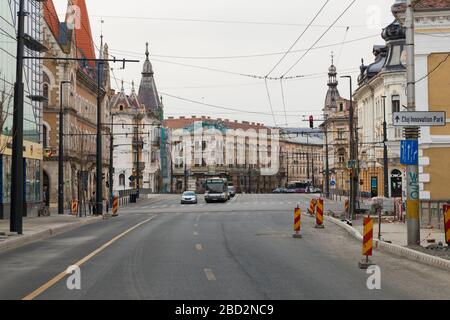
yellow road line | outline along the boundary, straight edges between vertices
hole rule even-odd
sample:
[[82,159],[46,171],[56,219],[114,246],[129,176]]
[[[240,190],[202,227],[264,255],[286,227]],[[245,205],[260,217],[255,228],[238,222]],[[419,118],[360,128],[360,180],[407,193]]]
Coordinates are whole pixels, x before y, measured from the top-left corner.
[[210,269],[204,269],[204,271],[208,280],[211,281],[216,281],[216,278],[212,270]]
[[[85,263],[101,252],[126,235],[146,223],[154,219],[154,216],[136,225],[117,236],[100,247],[73,265],[80,267]],[[31,293],[21,300],[33,300],[44,292],[63,279],[67,274],[65,270],[55,277]]]

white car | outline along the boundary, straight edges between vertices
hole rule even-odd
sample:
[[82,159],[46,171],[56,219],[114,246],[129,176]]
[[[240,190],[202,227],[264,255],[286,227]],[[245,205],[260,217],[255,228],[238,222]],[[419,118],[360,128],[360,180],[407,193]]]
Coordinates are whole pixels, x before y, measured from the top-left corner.
[[183,193],[181,199],[181,204],[196,204],[198,203],[198,199],[196,193],[193,191],[187,191]]

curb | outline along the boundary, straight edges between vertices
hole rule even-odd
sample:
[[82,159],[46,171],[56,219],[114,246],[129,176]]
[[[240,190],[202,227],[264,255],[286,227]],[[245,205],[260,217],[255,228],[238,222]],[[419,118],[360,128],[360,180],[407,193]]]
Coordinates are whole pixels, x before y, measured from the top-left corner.
[[[414,261],[419,262],[426,265],[439,268],[445,270],[450,271],[450,260],[444,259],[430,255],[411,249],[398,245],[387,243],[374,238],[374,247],[378,250],[383,251]],[[355,238],[362,242],[363,238],[361,234],[357,230],[343,222],[338,219],[328,216],[324,217],[329,221],[342,228]]]
[[10,250],[15,249],[34,242],[47,239],[57,235],[62,234],[69,231],[74,230],[83,226],[93,224],[104,220],[104,217],[96,217],[85,221],[80,221],[45,230],[38,232],[34,234],[21,236],[5,242],[0,242],[0,253]]

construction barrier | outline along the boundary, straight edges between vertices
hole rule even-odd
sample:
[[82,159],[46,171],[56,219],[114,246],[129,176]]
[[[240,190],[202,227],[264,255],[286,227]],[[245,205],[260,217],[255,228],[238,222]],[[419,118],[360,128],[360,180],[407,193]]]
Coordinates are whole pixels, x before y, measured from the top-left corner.
[[302,238],[301,231],[301,210],[298,205],[294,212],[294,232],[293,237],[296,238]]
[[76,200],[72,200],[71,209],[72,216],[73,215],[77,215],[78,213],[78,201]]
[[444,218],[445,228],[446,242],[450,247],[450,205],[444,205]]
[[114,196],[113,199],[113,206],[112,210],[113,212],[113,216],[118,216],[119,200],[117,196]]
[[365,217],[364,222],[363,244],[362,254],[365,259],[359,263],[359,267],[362,269],[366,269],[373,264],[370,262],[369,257],[373,256],[373,245],[374,225],[373,220],[370,216],[366,218]]
[[324,228],[324,200],[325,199],[321,198],[317,200],[316,217],[316,228],[320,229]]
[[345,209],[344,207],[346,215],[350,214],[349,213],[350,207],[350,203],[349,199],[346,199],[345,202]]
[[315,216],[317,204],[317,199],[312,199],[310,203],[310,206],[308,210],[308,213],[313,216],[314,214]]

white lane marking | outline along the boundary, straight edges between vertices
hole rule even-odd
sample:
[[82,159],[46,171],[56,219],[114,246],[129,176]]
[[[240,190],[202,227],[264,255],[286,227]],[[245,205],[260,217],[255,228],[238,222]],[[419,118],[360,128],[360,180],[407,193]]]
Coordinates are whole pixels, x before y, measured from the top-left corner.
[[200,215],[197,215],[196,219],[197,223],[200,219],[202,214],[198,214]]
[[196,246],[195,246],[197,251],[202,251],[203,249],[202,245],[200,244],[196,244]]
[[204,271],[209,282],[210,281],[216,281],[216,278],[212,270],[207,268],[205,268]]
[[194,231],[193,234],[194,236],[198,236],[199,235],[198,232]]

